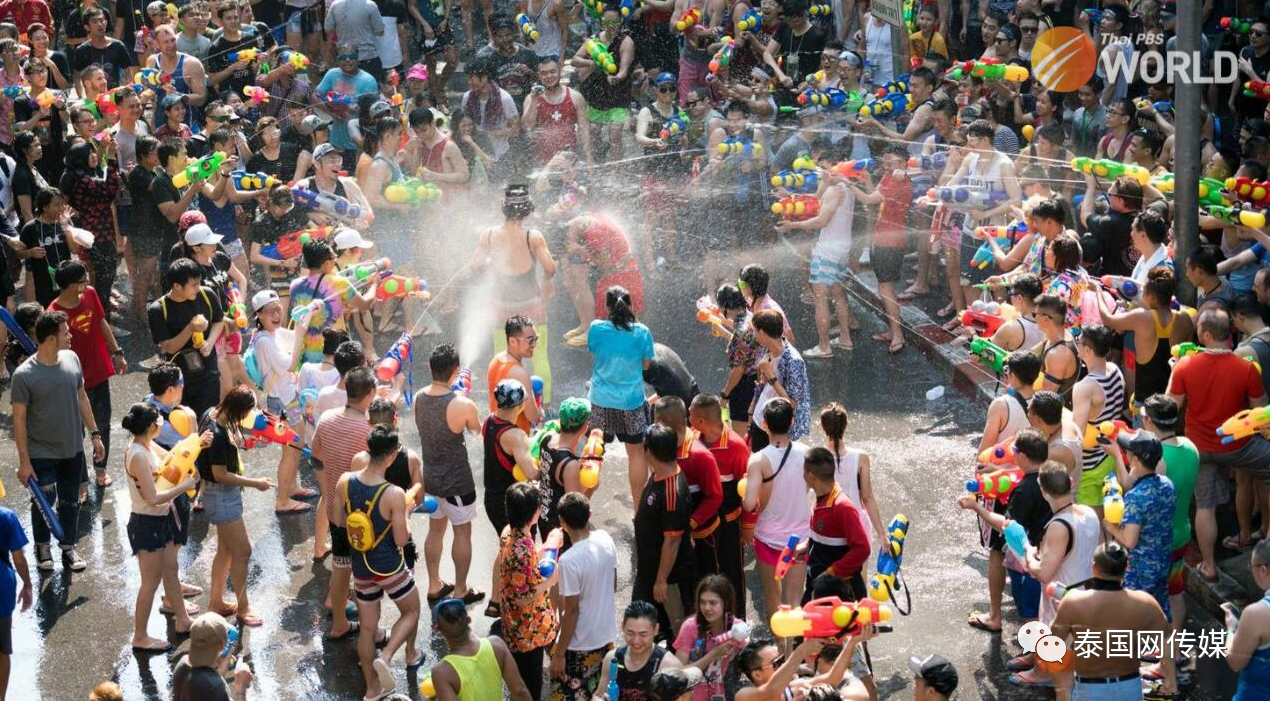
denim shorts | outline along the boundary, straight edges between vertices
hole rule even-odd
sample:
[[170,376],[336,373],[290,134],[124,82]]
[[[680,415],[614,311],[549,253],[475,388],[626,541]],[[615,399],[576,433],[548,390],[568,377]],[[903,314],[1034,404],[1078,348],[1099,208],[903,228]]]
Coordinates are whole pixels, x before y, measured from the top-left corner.
[[1025,620],[1038,618],[1041,592],[1041,584],[1038,580],[1026,574],[1018,572],[1012,569],[1006,568],[1011,587],[1011,594],[1015,602],[1018,615]]
[[172,514],[152,515],[132,513],[127,524],[127,533],[129,542],[134,555],[144,552],[154,552],[164,550],[169,543],[173,542],[173,533]]
[[214,525],[222,525],[241,519],[243,515],[242,487],[206,482],[203,490],[202,501],[208,519]]
[[1071,695],[1071,701],[1140,701],[1142,697],[1142,679],[1136,675],[1129,679],[1107,683],[1082,681],[1078,675],[1074,684]]

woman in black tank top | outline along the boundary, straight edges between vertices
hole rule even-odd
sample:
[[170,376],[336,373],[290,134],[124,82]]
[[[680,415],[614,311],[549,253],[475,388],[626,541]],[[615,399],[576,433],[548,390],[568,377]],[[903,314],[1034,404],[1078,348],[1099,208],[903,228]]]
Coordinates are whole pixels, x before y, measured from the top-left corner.
[[542,512],[539,519],[541,532],[546,533],[559,526],[557,508],[560,500],[567,490],[562,480],[562,471],[572,461],[578,458],[570,449],[560,448],[552,448],[549,444],[544,446],[541,452],[543,473],[540,474],[540,491],[542,498]]

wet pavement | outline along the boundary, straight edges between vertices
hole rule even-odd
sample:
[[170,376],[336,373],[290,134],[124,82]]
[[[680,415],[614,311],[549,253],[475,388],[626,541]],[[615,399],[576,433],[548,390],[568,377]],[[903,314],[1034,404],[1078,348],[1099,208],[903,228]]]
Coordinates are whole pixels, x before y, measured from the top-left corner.
[[[986,609],[985,551],[978,544],[974,519],[956,506],[985,409],[950,390],[940,401],[926,402],[926,391],[950,381],[912,347],[893,357],[868,336],[882,329],[876,317],[855,299],[865,327],[855,335],[856,352],[809,363],[814,405],[839,400],[849,411],[848,443],[870,454],[875,488],[884,520],[900,511],[910,518],[903,571],[912,591],[912,615],[896,621],[895,631],[870,645],[881,698],[910,698],[911,677],[905,661],[910,653],[940,652],[953,660],[963,678],[958,699],[1047,699],[1053,694],[1017,690],[1005,681],[1004,660],[1017,653],[1017,619],[1006,596],[1006,635],[993,636],[965,626],[967,613]],[[133,603],[140,576],[129,552],[125,529],[129,508],[119,457],[126,439],[116,421],[111,471],[116,485],[92,496],[82,520],[81,554],[90,564],[83,574],[31,572],[37,584],[36,606],[14,618],[14,655],[10,698],[79,700],[100,680],[117,679],[129,700],[168,698],[170,663],[165,655],[136,657],[130,649]],[[256,677],[250,699],[358,700],[364,690],[352,641],[325,642],[327,624],[321,606],[329,576],[329,563],[312,564],[312,515],[275,516],[272,493],[245,492],[245,520],[254,545],[249,582],[253,607],[266,623],[242,634]],[[692,318],[691,303],[700,292],[696,271],[684,270],[650,280],[647,322],[656,338],[679,351],[705,391],[718,391],[724,377],[723,344]],[[593,506],[596,525],[609,531],[619,545],[619,607],[632,585],[630,505],[621,450],[613,450]],[[558,320],[549,330],[555,399],[581,394],[590,371],[590,355],[563,347],[558,335],[571,325]],[[194,516],[190,545],[181,552],[186,580],[206,588],[217,538],[204,517]],[[813,338],[810,307],[799,303],[792,270],[773,272],[783,283],[773,288],[793,320],[802,348]],[[1225,699],[1233,693],[1234,676],[1222,661],[1202,661],[1192,699]],[[471,581],[487,591],[496,541],[492,526],[477,520]],[[144,372],[135,371],[112,382],[116,418],[146,391]],[[254,450],[243,460],[250,475],[276,475],[277,449]],[[9,496],[4,502],[30,527],[25,495],[9,469],[1,476]],[[417,697],[417,675],[407,675],[400,653],[394,664],[399,689]],[[143,332],[124,343],[134,364],[150,355]],[[563,292],[552,301],[553,319],[573,319]],[[151,635],[173,634],[168,619],[155,612],[150,621]],[[417,353],[415,380],[426,377],[426,339]],[[17,464],[12,443],[0,444],[0,463]],[[419,641],[433,663],[441,651],[436,638]],[[425,517],[415,516],[411,525],[418,542],[426,531]],[[479,473],[481,447],[470,437],[468,450]],[[480,633],[489,629],[480,604],[472,612]],[[403,421],[408,446],[419,442],[412,421]],[[1192,630],[1218,626],[1205,616],[1192,622]],[[484,379],[477,379],[478,405],[484,405]],[[472,364],[481,375],[490,349]],[[452,578],[452,564],[442,559],[442,577]],[[420,627],[425,638],[430,624],[426,611]],[[396,620],[394,607],[385,606],[386,620]],[[0,430],[9,431],[8,415],[0,417]],[[760,600],[756,579],[749,600]],[[193,601],[205,607],[206,595]]]

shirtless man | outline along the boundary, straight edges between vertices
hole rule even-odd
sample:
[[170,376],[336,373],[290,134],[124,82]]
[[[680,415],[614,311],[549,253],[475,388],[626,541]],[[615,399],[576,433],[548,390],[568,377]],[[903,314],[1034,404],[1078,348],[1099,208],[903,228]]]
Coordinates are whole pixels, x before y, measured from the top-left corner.
[[[1052,628],[1053,634],[1066,640],[1070,652],[1077,634],[1093,635],[1093,639],[1103,643],[1109,631],[1135,631],[1134,640],[1144,631],[1158,631],[1161,640],[1167,639],[1168,623],[1160,606],[1148,592],[1123,589],[1122,581],[1128,562],[1128,550],[1113,543],[1098,546],[1093,557],[1093,579],[1084,590],[1071,591],[1061,600]],[[1111,657],[1103,654],[1081,655],[1072,650],[1076,675],[1074,689],[1066,689],[1070,678],[1059,673],[1055,679],[1058,698],[1068,698],[1067,692],[1074,690],[1073,699],[1096,694],[1098,698],[1141,698],[1141,682],[1138,657],[1145,651],[1138,650],[1138,654]],[[1154,653],[1162,658],[1165,680],[1158,690],[1166,694],[1177,693],[1175,650],[1165,649]]]
[[[1088,431],[1087,426],[1096,427],[1103,422],[1122,418],[1125,407],[1125,385],[1123,375],[1117,366],[1106,359],[1112,348],[1113,333],[1100,323],[1085,324],[1078,343],[1079,356],[1086,366],[1089,373],[1074,385],[1072,394],[1073,402],[1072,418],[1077,428],[1083,432]],[[1104,478],[1113,468],[1112,459],[1102,447],[1086,443],[1082,455],[1082,472],[1077,483],[1076,502],[1094,509],[1101,519],[1102,513],[1102,491]]]

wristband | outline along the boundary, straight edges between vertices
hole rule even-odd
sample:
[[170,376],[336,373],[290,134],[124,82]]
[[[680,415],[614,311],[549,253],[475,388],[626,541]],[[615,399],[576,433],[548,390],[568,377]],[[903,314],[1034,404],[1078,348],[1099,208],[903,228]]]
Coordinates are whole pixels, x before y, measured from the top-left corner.
[[97,438],[101,438],[102,434],[100,430],[94,430],[90,431],[90,436],[93,437]]

